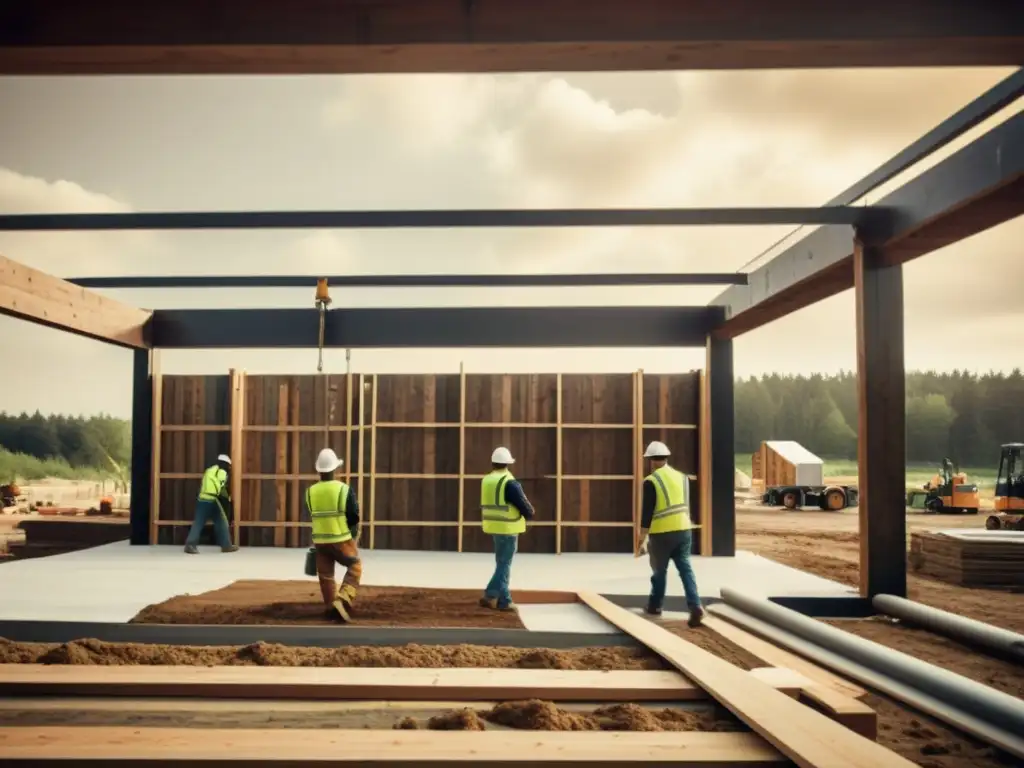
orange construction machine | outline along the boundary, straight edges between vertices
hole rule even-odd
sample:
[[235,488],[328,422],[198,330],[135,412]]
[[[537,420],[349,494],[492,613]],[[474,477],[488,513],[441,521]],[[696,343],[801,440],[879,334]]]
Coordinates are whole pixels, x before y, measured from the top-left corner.
[[922,489],[909,492],[907,498],[907,505],[911,507],[923,507],[928,511],[934,513],[962,513],[977,514],[980,506],[978,486],[973,483],[969,483],[966,474],[955,470],[950,459],[943,459],[941,472],[933,477]]
[[1024,514],[1024,461],[1021,456],[1024,451],[1024,443],[1011,443],[1001,446],[1001,454],[995,489],[995,500],[994,505],[996,512],[1012,514]]

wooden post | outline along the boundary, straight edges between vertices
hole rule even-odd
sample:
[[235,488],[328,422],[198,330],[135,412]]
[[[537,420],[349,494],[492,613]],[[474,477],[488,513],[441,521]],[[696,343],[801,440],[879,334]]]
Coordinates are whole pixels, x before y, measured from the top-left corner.
[[370,449],[369,503],[368,507],[369,539],[369,548],[373,550],[375,542],[375,529],[374,525],[375,515],[375,503],[376,499],[375,486],[376,462],[376,440],[377,430],[376,421],[378,397],[378,374],[372,374],[371,410],[370,421],[371,426]]
[[556,377],[556,467],[555,476],[556,484],[555,507],[555,523],[556,527],[555,536],[556,554],[562,554],[562,505],[563,443],[563,405],[562,374],[558,373]]
[[[301,523],[303,518],[301,486],[302,481],[298,476],[303,473],[303,468],[299,467],[300,455],[300,431],[290,431],[290,469],[293,479],[289,480],[290,486],[289,512],[288,520],[293,523]],[[294,426],[299,425],[301,412],[299,378],[294,376],[291,380],[292,394],[290,402],[290,423]],[[301,529],[289,525],[287,533],[287,547],[297,547],[301,544],[302,536]]]
[[353,404],[352,391],[352,376],[351,371],[347,371],[346,376],[345,393],[346,415],[345,442],[345,481],[347,485],[351,485],[351,447],[353,422],[352,417]]
[[642,369],[634,372],[634,429],[633,452],[633,548],[634,554],[638,551],[640,544],[643,481],[644,477],[643,456],[644,403],[643,392],[644,382]]
[[158,544],[160,487],[160,454],[162,434],[162,380],[159,369],[159,351],[137,350],[133,353],[135,357],[135,379],[133,397],[133,422],[130,500],[131,544]]
[[457,551],[462,553],[464,545],[465,487],[465,451],[466,421],[466,379],[464,363],[460,362],[459,374],[460,378],[460,409],[459,432],[459,473]]
[[240,523],[242,515],[242,484],[244,468],[245,385],[245,372],[232,369],[230,373],[231,389],[231,400],[230,411],[231,417],[230,448],[232,463],[232,470],[230,479],[233,514],[232,532],[234,545],[240,545]]
[[[283,383],[278,386],[277,417],[277,428],[275,436],[275,475],[287,475],[288,444],[289,434],[288,426],[289,406],[289,386]],[[276,495],[276,509],[275,520],[277,524],[273,530],[274,547],[282,547],[286,545],[286,533],[284,523],[289,522],[286,513],[287,509],[288,489],[286,480],[278,478],[275,483]]]
[[879,250],[864,244],[858,238],[854,246],[859,412],[858,467],[860,544],[860,585],[862,595],[869,598],[880,593],[906,596],[905,435],[905,396],[903,286],[901,265],[883,266]]
[[365,412],[365,374],[359,374],[358,381],[358,434],[357,447],[359,466],[356,480],[357,484],[357,497],[361,505],[366,508],[367,501],[364,495],[364,487],[363,478],[366,473],[365,460],[364,426]]
[[712,551],[711,477],[711,445],[713,428],[710,417],[710,408],[708,378],[706,371],[701,371],[699,382],[700,396],[698,434],[699,448],[699,519],[702,526],[700,530],[700,553],[709,555]]
[[710,551],[703,551],[703,555],[724,556],[734,556],[736,542],[735,517],[734,393],[732,341],[709,337],[707,343],[706,387],[708,392],[710,457],[709,515],[704,524],[710,526]]

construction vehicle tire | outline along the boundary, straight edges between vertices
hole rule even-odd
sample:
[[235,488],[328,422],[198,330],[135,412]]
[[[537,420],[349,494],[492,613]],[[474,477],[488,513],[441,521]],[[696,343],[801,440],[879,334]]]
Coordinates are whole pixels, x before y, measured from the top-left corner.
[[844,509],[847,505],[846,495],[841,489],[835,488],[827,491],[825,497],[826,505],[826,509],[830,511],[838,511]]
[[1001,522],[999,517],[995,515],[990,515],[986,520],[986,524],[985,526],[987,530],[999,530],[1001,527]]
[[797,508],[799,499],[797,493],[793,491],[783,494],[783,505],[786,509],[793,510]]

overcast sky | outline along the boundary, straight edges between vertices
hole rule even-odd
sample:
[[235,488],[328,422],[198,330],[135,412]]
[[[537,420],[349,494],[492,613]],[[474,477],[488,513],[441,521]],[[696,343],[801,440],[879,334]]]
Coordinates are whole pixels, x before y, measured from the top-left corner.
[[[0,212],[411,208],[820,205],[1009,73],[1008,69],[945,69],[479,76],[0,78]],[[670,229],[99,233],[0,233],[0,253],[61,276],[137,274],[728,271],[739,269],[791,228],[674,228]],[[1022,361],[1024,298],[1019,289],[1024,217],[906,266],[907,368],[1008,369]],[[0,316],[0,350],[6,368],[0,382],[0,410],[130,414],[131,353]],[[462,359],[468,371],[673,371],[701,367],[704,353],[693,350],[355,350],[352,369],[377,372],[456,371]],[[853,295],[850,291],[740,338],[735,345],[737,373],[834,371],[855,366]],[[542,290],[418,289],[334,291],[336,306],[403,306],[567,304],[704,304],[720,288],[677,288]],[[316,353],[248,351],[164,353],[162,367],[169,373],[221,373],[233,366],[253,372],[315,373]],[[112,291],[108,294],[144,307],[312,306],[310,290]],[[909,176],[1016,112],[1018,106],[999,115]],[[329,350],[325,370],[344,371],[344,351]],[[869,197],[869,203],[909,177],[905,175]]]

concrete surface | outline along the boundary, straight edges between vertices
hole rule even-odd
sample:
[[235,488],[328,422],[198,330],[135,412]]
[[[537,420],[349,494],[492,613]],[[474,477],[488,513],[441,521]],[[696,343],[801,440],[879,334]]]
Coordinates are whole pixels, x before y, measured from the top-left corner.
[[[309,579],[303,572],[305,549],[247,548],[225,555],[216,548],[202,548],[199,556],[186,556],[180,547],[131,547],[126,541],[62,555],[11,562],[0,567],[0,620],[126,622],[146,606],[186,593],[197,594],[221,588],[239,579]],[[513,588],[646,595],[650,576],[647,559],[617,554],[574,554],[554,555],[517,554],[513,567]],[[856,596],[850,588],[779,564],[745,551],[732,558],[693,558],[701,596],[718,598],[722,587],[733,587],[763,596],[838,597]],[[407,552],[364,549],[364,585],[463,588],[486,584],[493,567],[493,555],[482,553]],[[580,604],[548,606],[522,606],[521,615],[528,629],[542,631],[611,632],[613,628]],[[678,575],[670,573],[668,595],[683,595]]]

